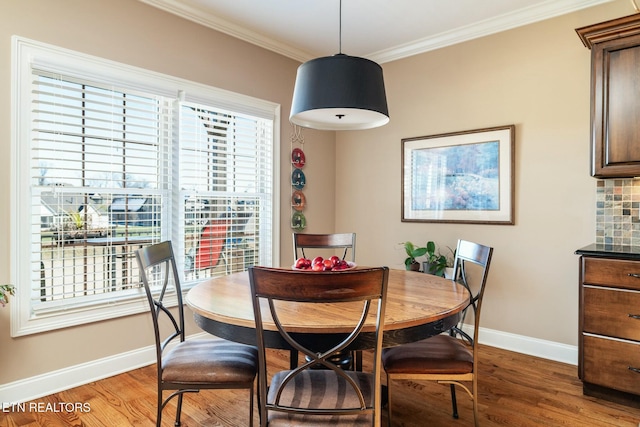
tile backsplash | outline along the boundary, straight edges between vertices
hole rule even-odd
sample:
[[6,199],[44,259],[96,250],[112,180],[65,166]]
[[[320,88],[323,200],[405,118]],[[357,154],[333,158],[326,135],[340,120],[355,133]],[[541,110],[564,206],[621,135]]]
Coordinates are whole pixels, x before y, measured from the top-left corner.
[[614,179],[598,180],[596,195],[596,243],[603,244],[640,246],[640,179],[633,179]]

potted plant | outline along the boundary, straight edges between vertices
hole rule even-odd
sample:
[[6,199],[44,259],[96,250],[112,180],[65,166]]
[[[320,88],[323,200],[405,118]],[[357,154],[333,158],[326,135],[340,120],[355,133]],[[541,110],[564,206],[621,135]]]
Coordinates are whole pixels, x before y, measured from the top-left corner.
[[8,299],[9,295],[14,295],[15,291],[15,287],[12,285],[0,285],[0,305],[3,307],[8,303]]
[[455,251],[448,247],[447,247],[451,255],[443,255],[437,248],[435,242],[429,241],[426,246],[426,256],[427,260],[423,263],[423,270],[424,272],[442,277],[451,278],[453,265],[455,257]]
[[427,248],[423,247],[419,247],[415,246],[412,242],[408,241],[404,242],[404,246],[407,256],[405,260],[405,264],[406,270],[415,271],[419,271],[420,263],[415,259],[426,254]]

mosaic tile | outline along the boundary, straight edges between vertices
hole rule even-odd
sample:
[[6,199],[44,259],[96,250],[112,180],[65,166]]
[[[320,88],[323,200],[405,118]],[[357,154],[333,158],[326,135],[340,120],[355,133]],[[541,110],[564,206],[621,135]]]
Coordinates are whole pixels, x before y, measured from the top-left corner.
[[610,179],[608,180],[598,180],[596,187],[596,243],[640,246],[640,180],[632,179]]

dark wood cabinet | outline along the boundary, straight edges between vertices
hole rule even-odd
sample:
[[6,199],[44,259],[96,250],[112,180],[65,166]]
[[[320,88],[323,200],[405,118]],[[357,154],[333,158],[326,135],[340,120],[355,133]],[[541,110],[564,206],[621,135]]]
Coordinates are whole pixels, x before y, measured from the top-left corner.
[[598,178],[633,177],[640,176],[640,13],[633,15],[577,29],[576,31],[583,42],[591,51],[591,175]]
[[579,376],[583,383],[584,394],[615,401],[621,403],[636,406],[640,406],[640,260],[618,259],[614,257],[588,256],[583,254],[580,258],[579,351],[578,368]]

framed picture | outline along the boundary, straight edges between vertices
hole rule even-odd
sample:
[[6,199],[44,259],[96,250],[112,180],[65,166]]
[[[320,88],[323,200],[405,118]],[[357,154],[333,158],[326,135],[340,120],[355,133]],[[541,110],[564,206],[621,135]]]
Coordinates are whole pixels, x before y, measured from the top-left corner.
[[504,126],[436,135],[402,139],[402,222],[433,222],[492,224],[514,225],[514,169],[515,125]]

